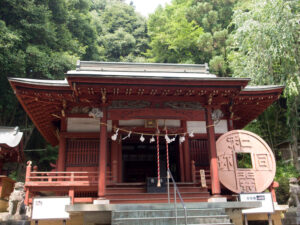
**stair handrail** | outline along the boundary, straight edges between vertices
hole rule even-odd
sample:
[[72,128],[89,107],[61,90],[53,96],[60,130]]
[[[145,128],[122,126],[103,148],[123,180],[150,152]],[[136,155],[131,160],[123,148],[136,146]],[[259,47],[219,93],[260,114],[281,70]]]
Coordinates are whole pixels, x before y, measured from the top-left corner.
[[179,190],[174,179],[170,170],[169,168],[167,171],[167,177],[168,195],[168,202],[170,205],[170,186],[169,179],[171,178],[173,184],[174,190],[174,203],[175,213],[176,225],[178,224],[177,211],[177,202],[176,197],[178,193],[178,195],[184,210],[185,218],[185,225],[187,225],[187,211],[186,206],[182,198]]

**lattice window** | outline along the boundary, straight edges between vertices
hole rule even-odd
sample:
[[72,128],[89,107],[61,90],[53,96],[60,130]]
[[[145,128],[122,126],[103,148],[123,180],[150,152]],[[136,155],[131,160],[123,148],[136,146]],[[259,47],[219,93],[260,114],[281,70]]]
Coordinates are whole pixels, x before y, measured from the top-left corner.
[[193,160],[195,161],[195,165],[199,167],[209,166],[208,146],[208,140],[206,139],[190,139],[189,141],[189,145],[191,156],[191,160]]
[[98,164],[99,144],[99,140],[95,139],[67,139],[66,152],[66,167],[75,166],[97,166]]

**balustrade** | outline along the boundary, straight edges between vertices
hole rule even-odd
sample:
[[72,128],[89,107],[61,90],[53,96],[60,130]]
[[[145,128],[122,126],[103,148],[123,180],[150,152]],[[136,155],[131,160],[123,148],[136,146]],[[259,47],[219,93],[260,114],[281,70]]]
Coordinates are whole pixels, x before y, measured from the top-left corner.
[[[98,184],[98,172],[88,171],[39,171],[36,166],[32,169],[31,162],[28,162],[28,165],[26,169],[26,174],[25,183],[26,193],[25,204],[28,205],[29,203],[29,199],[33,197],[33,195],[30,196],[31,191],[35,192],[40,190],[61,193],[67,193],[71,198],[71,202],[74,203],[75,196],[83,194],[87,192],[94,193],[93,190],[97,190]],[[111,170],[108,166],[106,174],[106,184],[116,183],[117,179],[116,174],[112,174]],[[92,198],[87,197],[81,200],[84,201],[91,201]],[[115,162],[112,166],[116,167]],[[80,200],[80,196],[77,200],[81,201]]]
[[51,186],[51,185],[55,184],[56,186],[60,184],[61,186],[70,185],[76,186],[97,184],[98,178],[98,172],[44,172],[38,171],[40,172],[30,172],[30,174],[26,182],[26,185],[29,186],[32,184],[39,185],[43,185],[47,184]]

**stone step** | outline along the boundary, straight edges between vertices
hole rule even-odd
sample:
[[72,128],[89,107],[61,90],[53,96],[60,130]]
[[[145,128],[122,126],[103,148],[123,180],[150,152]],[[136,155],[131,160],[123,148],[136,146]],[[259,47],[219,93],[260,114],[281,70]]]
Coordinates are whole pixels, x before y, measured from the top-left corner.
[[21,220],[19,221],[1,221],[0,224],[3,225],[30,225],[30,221]]
[[[144,207],[139,207],[139,205],[128,205],[112,212],[112,225],[153,225],[174,225],[176,222],[176,214],[175,210],[172,205],[162,204],[154,204],[152,205],[144,205]],[[225,212],[225,208],[214,208],[206,207],[203,204],[202,207],[196,207],[202,205],[198,203],[195,204],[187,203],[188,206],[186,214],[187,214],[187,224],[210,225],[232,225],[229,216]],[[185,213],[180,203],[177,206],[177,224],[185,224]],[[195,208],[191,208],[191,206],[196,206]]]
[[[124,195],[124,193],[113,193],[109,194],[106,194],[106,198],[111,200],[116,199],[135,199],[150,198],[148,199],[157,198],[166,198],[168,197],[167,193],[126,193],[126,195]],[[209,192],[181,192],[181,195],[184,200],[187,197],[210,197],[210,196]],[[175,199],[174,198],[173,192],[170,196],[171,199]],[[178,198],[178,197],[179,196],[175,197]]]
[[[111,204],[138,204],[157,203],[168,203],[168,201],[167,197],[151,198],[146,198],[146,195],[144,198],[132,199],[127,198],[123,199],[119,198],[115,199],[109,199]],[[201,202],[207,202],[209,198],[209,196],[207,197],[184,197],[183,199],[185,203],[190,202],[194,203]],[[177,203],[180,203],[180,199],[178,197],[177,199]],[[172,198],[170,202],[172,203],[174,202]]]
[[[167,216],[171,217],[175,215],[175,213],[174,209],[169,209],[165,210],[132,210],[114,211],[113,214],[115,215],[113,215],[115,219],[119,218],[123,218],[150,217],[160,217]],[[217,209],[187,209],[187,216],[209,216],[220,215],[227,216],[224,209],[219,208],[221,209],[215,208]],[[177,214],[179,216],[184,216],[185,214],[184,210],[182,209],[178,209]]]
[[[108,194],[112,194],[131,193],[147,193],[146,187],[108,187],[106,190],[107,195]],[[208,193],[207,188],[203,188],[199,186],[180,186],[179,189],[180,193],[183,192],[189,192]],[[170,193],[173,193],[173,187],[170,187]]]
[[[176,219],[175,216],[170,217],[164,216],[166,217],[147,217],[127,218],[113,219],[112,222],[113,225],[119,225],[124,224],[137,225],[168,225],[175,224]],[[209,224],[213,225],[218,224],[231,224],[229,217],[225,215],[215,215],[213,216],[188,216],[187,219],[187,223],[190,224]],[[185,222],[185,217],[183,216],[178,216],[177,219],[177,223],[182,224],[186,223]]]

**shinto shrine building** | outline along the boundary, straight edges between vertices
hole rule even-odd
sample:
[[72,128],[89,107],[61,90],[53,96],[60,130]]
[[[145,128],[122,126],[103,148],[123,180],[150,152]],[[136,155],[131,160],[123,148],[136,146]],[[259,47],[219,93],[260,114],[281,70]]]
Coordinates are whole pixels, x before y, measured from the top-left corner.
[[64,80],[45,80],[18,78],[10,78],[9,81],[19,101],[43,137],[54,146],[60,146],[56,166],[51,172],[39,171],[28,165],[26,175],[26,204],[30,204],[33,197],[40,194],[61,196],[69,195],[74,203],[90,203],[99,198],[110,200],[110,203],[136,203],[167,202],[166,193],[146,193],[146,178],[164,178],[168,167],[181,190],[184,201],[190,202],[203,202],[214,196],[223,195],[230,198],[230,191],[220,184],[216,140],[223,134],[232,130],[241,129],[258,116],[279,97],[284,87],[279,86],[248,86],[250,79],[221,77],[209,73],[207,65],[132,63],[87,62],[79,61],[76,70],[68,71]]

